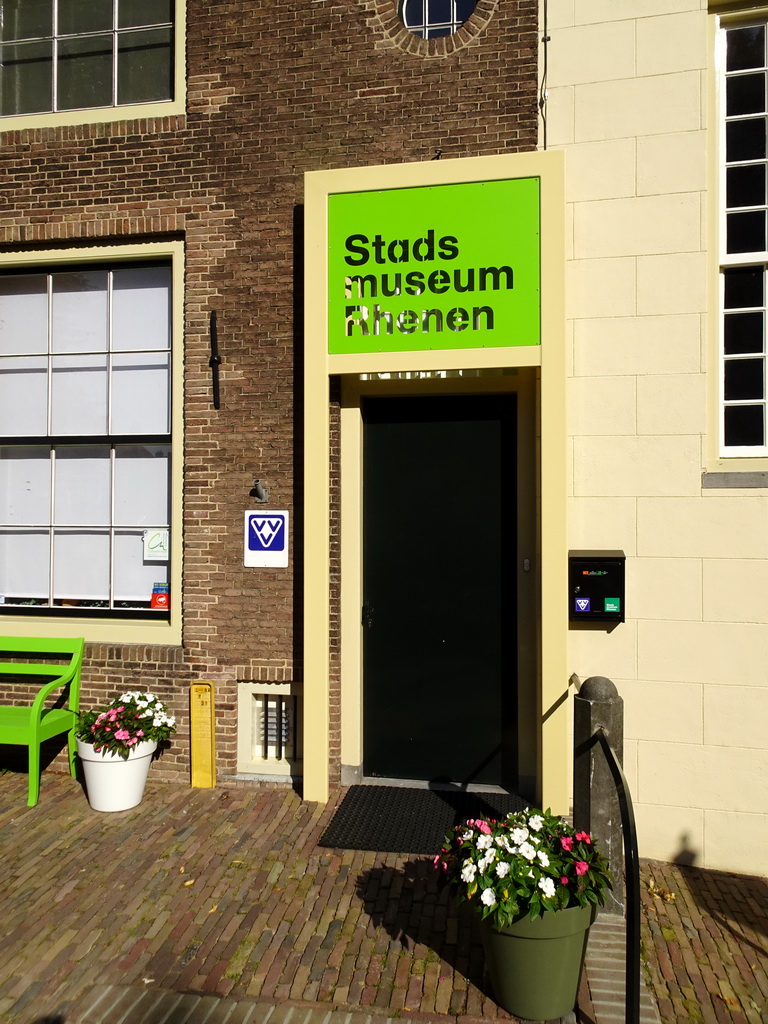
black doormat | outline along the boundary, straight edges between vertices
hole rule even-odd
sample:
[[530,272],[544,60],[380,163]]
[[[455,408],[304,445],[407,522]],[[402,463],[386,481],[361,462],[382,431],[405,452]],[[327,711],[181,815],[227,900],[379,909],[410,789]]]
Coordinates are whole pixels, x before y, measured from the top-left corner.
[[528,804],[515,794],[471,793],[459,790],[438,790],[360,785],[351,787],[343,799],[327,829],[320,838],[319,846],[329,848],[420,854],[438,853],[447,831],[468,818],[501,818],[511,811],[523,809]]

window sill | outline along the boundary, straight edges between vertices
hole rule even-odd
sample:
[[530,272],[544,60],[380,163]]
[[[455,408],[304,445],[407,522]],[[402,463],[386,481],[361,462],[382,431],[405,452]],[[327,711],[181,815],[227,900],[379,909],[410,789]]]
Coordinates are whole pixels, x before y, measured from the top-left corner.
[[153,103],[40,113],[21,114],[0,117],[0,133],[4,132],[63,127],[74,127],[82,125],[123,122],[176,116],[185,114],[185,101],[170,100]]
[[702,489],[731,489],[768,488],[768,471],[753,471],[702,472]]
[[170,622],[160,622],[108,619],[97,620],[86,618],[43,616],[23,616],[3,615],[0,619],[0,633],[11,636],[38,636],[61,637],[82,636],[88,643],[107,644],[139,644],[165,646],[181,646],[181,624],[179,615]]

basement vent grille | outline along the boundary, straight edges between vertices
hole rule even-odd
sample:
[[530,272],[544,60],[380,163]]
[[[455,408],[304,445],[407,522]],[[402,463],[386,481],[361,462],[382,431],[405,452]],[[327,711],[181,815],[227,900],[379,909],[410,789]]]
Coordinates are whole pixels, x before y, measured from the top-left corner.
[[300,697],[292,683],[252,683],[238,683],[238,772],[245,773],[290,776],[301,774],[300,764],[302,756]]

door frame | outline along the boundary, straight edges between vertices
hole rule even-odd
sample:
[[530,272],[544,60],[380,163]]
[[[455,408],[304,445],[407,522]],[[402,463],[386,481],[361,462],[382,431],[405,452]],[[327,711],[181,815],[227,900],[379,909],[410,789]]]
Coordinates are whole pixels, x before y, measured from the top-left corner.
[[[330,709],[331,457],[329,376],[342,377],[342,477],[346,477],[341,528],[346,553],[351,552],[349,532],[359,547],[360,515],[353,515],[355,498],[349,481],[360,474],[359,403],[349,401],[359,383],[391,388],[391,374],[407,374],[426,383],[434,374],[441,389],[456,376],[466,388],[467,372],[491,370],[529,369],[537,375],[535,468],[537,503],[535,580],[538,588],[535,601],[535,734],[535,777],[532,788],[536,802],[560,814],[569,812],[571,758],[568,743],[566,464],[566,354],[564,288],[565,256],[564,156],[560,151],[547,151],[418,163],[308,172],[305,177],[304,491],[304,799],[326,803],[330,794]],[[538,177],[540,184],[540,271],[541,343],[537,345],[328,355],[328,198],[335,194],[519,178]],[[343,556],[341,589],[345,624],[341,653],[345,691],[359,668],[359,651],[350,632],[349,602],[356,575]]]

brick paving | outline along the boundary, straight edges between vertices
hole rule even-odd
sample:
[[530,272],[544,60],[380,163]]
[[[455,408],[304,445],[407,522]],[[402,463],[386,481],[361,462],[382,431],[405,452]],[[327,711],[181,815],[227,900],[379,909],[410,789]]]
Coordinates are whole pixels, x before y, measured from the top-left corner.
[[700,1024],[768,1024],[768,878],[730,874],[647,860],[642,866],[641,887],[643,904],[642,939],[649,988],[653,992],[663,1024],[690,1021]]
[[[464,1024],[511,1019],[495,1004],[483,976],[483,960],[475,923],[463,907],[455,910],[436,882],[427,857],[319,849],[316,843],[334,811],[338,797],[324,807],[303,803],[295,793],[281,788],[238,786],[199,790],[151,781],[141,807],[109,816],[91,811],[78,784],[49,770],[44,773],[38,807],[26,808],[26,776],[12,773],[0,778],[0,845],[4,878],[0,893],[0,1020],[19,1024],[139,1024],[295,1024],[331,1024],[367,1024],[406,1017]],[[680,1021],[767,1024],[766,881],[698,873],[649,862],[644,865],[644,939],[650,988],[658,1003],[662,1024]],[[578,1005],[581,1024],[610,1024],[623,1018],[601,1007],[600,943],[593,943]],[[653,895],[646,888],[652,876],[657,886],[677,893],[674,903]]]

